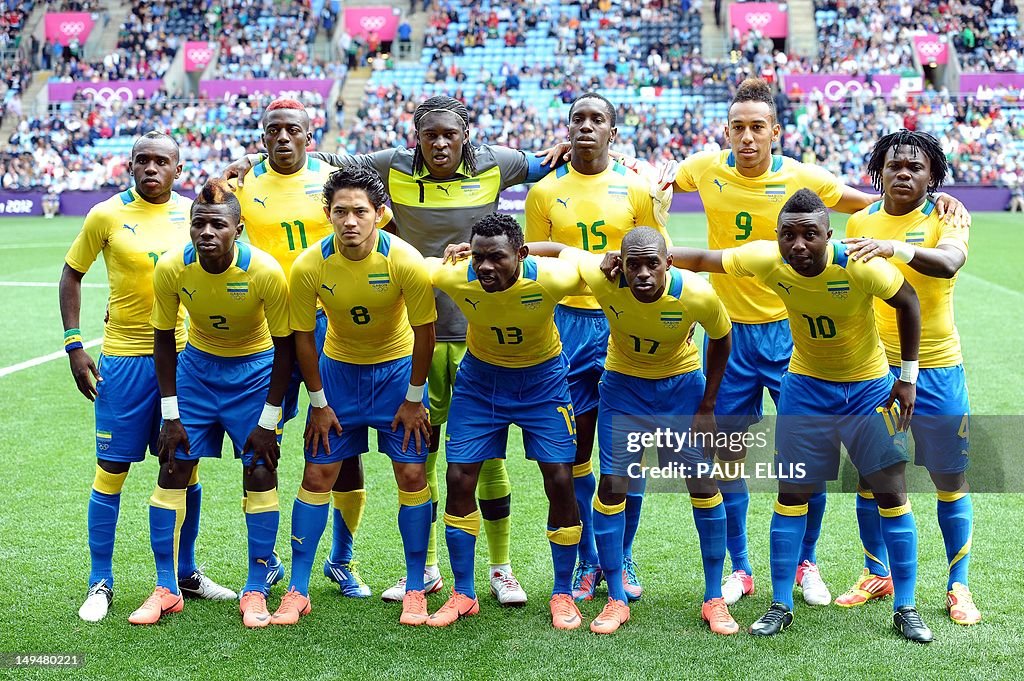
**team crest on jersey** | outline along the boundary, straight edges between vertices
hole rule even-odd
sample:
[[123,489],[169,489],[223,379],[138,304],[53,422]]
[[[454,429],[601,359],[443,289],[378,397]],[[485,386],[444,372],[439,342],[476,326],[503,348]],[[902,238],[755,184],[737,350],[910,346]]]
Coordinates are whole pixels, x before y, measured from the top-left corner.
[[469,195],[473,195],[480,191],[482,187],[479,180],[471,179],[467,179],[460,182],[460,187],[463,193]]
[[389,274],[385,272],[386,273],[372,273],[368,275],[368,283],[376,292],[384,292],[390,284],[390,279]]
[[304,193],[309,196],[321,195],[323,191],[323,186],[319,184],[304,184]]
[[97,430],[96,432],[97,448],[102,451],[108,450],[112,439],[112,434],[108,431]]
[[848,298],[850,288],[848,280],[829,281],[826,284],[828,292],[836,299],[844,300]]
[[663,325],[669,328],[675,328],[681,324],[683,320],[683,311],[662,311],[660,317],[660,319]]
[[785,199],[787,191],[787,186],[783,183],[776,183],[774,184],[766,184],[765,187],[764,195],[771,198],[769,199],[773,202],[779,202]]
[[185,222],[186,218],[184,214],[180,213],[172,213],[169,218],[169,222],[176,223]]
[[609,185],[607,190],[608,196],[617,197],[622,197],[624,198],[628,196],[628,185]]
[[911,244],[920,244],[924,242],[925,238],[925,231],[918,231],[916,232],[908,232],[906,236],[906,243]]
[[521,295],[521,304],[529,309],[534,309],[539,306],[543,301],[543,295],[540,293]]
[[248,282],[229,282],[226,284],[227,292],[234,300],[243,300],[247,295],[249,288]]

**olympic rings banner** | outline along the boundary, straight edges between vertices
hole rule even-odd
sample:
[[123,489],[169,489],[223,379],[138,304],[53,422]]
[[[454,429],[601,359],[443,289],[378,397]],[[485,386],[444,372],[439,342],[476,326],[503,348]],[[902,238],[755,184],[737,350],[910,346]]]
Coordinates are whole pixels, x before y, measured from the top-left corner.
[[59,101],[72,101],[79,92],[85,97],[105,106],[118,99],[126,102],[130,102],[139,96],[148,97],[165,86],[163,80],[154,80],[53,83],[47,85],[50,102]]
[[900,75],[873,75],[869,83],[866,77],[859,76],[812,74],[790,74],[783,77],[785,90],[791,97],[804,97],[816,90],[820,90],[828,102],[837,102],[846,100],[859,96],[867,90],[877,96],[888,96],[901,80]]
[[382,41],[394,40],[399,22],[399,10],[385,6],[371,6],[369,7],[354,7],[345,9],[345,23],[346,31],[353,37],[360,36],[365,38],[371,31],[375,31]]
[[211,42],[193,41],[186,41],[184,44],[184,61],[185,71],[189,73],[196,72],[201,72],[205,70],[212,60],[215,54],[215,43]]
[[730,29],[738,29],[743,36],[751,29],[756,30],[766,37],[777,38],[787,37],[788,31],[788,16],[785,4],[779,3],[749,2],[739,3],[734,2],[729,6],[730,24]]
[[45,17],[45,37],[48,42],[60,44],[66,46],[74,39],[78,40],[79,44],[84,44],[88,38],[94,25],[91,14],[86,12],[46,12]]
[[248,94],[253,94],[257,92],[276,95],[295,92],[299,93],[313,91],[319,92],[323,98],[327,98],[335,82],[334,79],[247,79],[245,80],[202,80],[199,84],[200,96],[211,99],[222,99],[227,95],[240,94],[243,90]]
[[937,34],[925,33],[927,34],[914,36],[913,41],[914,46],[918,59],[923,66],[929,66],[934,67],[940,65],[944,65],[948,62],[949,50],[948,43],[945,37],[941,37]]

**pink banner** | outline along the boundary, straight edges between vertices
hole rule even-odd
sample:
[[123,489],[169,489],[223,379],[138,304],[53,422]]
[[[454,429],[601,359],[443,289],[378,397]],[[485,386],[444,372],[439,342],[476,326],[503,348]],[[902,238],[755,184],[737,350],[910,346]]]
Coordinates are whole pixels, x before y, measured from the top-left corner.
[[730,28],[738,29],[743,36],[752,29],[767,37],[778,38],[786,37],[788,33],[788,18],[785,4],[769,3],[734,3],[729,6],[730,22]]
[[917,56],[921,64],[925,66],[932,66],[945,65],[948,61],[949,50],[948,43],[945,38],[938,35],[930,34],[914,36],[913,41]]
[[1003,88],[1012,91],[1019,91],[1024,92],[1024,73],[1015,73],[997,72],[995,73],[961,74],[960,79],[960,93],[976,96],[979,89],[983,86],[992,90],[999,90]]
[[354,37],[360,36],[365,38],[370,32],[375,31],[381,40],[394,40],[400,19],[399,10],[391,7],[381,6],[379,7],[357,7],[345,9],[345,21],[346,31]]
[[94,82],[51,83],[47,84],[49,101],[72,101],[78,91],[85,97],[101,104],[106,105],[117,99],[128,102],[140,96],[145,98],[162,88],[165,83],[161,80],[146,80],[142,81],[114,81]]
[[335,82],[331,79],[249,79],[245,80],[204,80],[199,83],[200,96],[211,99],[221,99],[228,95],[238,94],[242,92],[253,94],[257,92],[279,95],[286,93],[299,93],[313,91],[319,92],[326,100]]
[[188,41],[184,43],[184,63],[186,72],[201,72],[205,70],[212,60],[215,54],[216,44],[212,42],[192,41]]
[[45,17],[45,39],[51,43],[55,42],[65,46],[75,39],[81,44],[85,43],[91,32],[94,22],[90,14],[85,12],[46,12]]
[[897,75],[876,75],[871,78],[870,85],[865,77],[857,76],[814,74],[789,74],[784,77],[784,89],[790,97],[805,97],[815,90],[821,91],[825,99],[831,102],[843,101],[860,95],[866,90],[872,92],[876,96],[888,96],[900,81],[901,77]]

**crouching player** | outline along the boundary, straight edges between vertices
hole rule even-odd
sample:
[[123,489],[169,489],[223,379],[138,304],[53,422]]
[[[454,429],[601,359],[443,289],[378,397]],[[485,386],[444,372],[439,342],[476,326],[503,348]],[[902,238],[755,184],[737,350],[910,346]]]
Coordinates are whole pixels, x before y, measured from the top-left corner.
[[[868,160],[868,169],[876,188],[882,190],[883,200],[855,214],[847,224],[848,250],[852,259],[890,258],[912,284],[920,297],[923,319],[918,397],[912,429],[915,443],[915,463],[926,466],[937,490],[937,517],[948,562],[946,605],[951,621],[961,625],[977,624],[982,619],[968,586],[968,570],[972,540],[973,504],[967,487],[969,402],[959,338],[954,320],[953,295],[957,274],[967,258],[969,228],[943,223],[927,193],[941,186],[947,175],[947,162],[938,140],[928,134],[903,130],[881,137]],[[857,514],[865,557],[864,573],[847,593],[835,599],[838,605],[849,607],[894,593],[886,549],[882,539],[876,502],[870,488],[863,479],[857,498]],[[899,371],[899,337],[893,310],[875,302],[875,316],[892,372]]]
[[[700,545],[705,584],[701,614],[715,633],[729,635],[739,630],[722,597],[721,578],[726,552],[726,517],[722,497],[699,442],[702,437],[711,440],[716,430],[714,411],[718,388],[728,363],[731,341],[731,323],[724,306],[710,285],[699,275],[673,268],[664,236],[653,228],[640,226],[628,232],[622,240],[621,256],[608,264],[621,272],[610,281],[601,270],[601,257],[568,248],[559,257],[577,260],[579,271],[609,321],[610,333],[607,358],[599,389],[598,431],[601,476],[594,508],[594,525],[601,568],[608,584],[609,602],[589,627],[596,633],[611,634],[631,617],[622,573],[626,497],[631,469],[643,453],[633,455],[626,451],[627,436],[657,417],[673,419],[650,427],[670,427],[681,433],[691,431],[691,442],[673,462],[685,473]],[[696,348],[688,339],[692,324],[699,322],[709,336],[706,381]],[[546,244],[529,244],[536,253],[547,252]]]
[[[271,621],[265,604],[279,519],[276,466],[279,455],[279,424],[283,396],[290,376],[293,350],[288,321],[287,283],[280,265],[270,255],[235,240],[242,232],[240,205],[224,181],[211,180],[203,187],[191,209],[191,244],[162,255],[155,270],[152,324],[155,329],[154,354],[163,418],[158,444],[161,465],[157,485],[150,501],[150,532],[157,570],[157,589],[128,619],[133,624],[155,624],[162,615],[182,611],[183,605],[175,577],[179,531],[185,512],[186,486],[199,457],[220,457],[225,431],[243,460],[243,505],[248,533],[248,576],[239,607],[247,627],[266,627]],[[178,308],[183,303],[190,317],[188,343],[179,357],[176,353],[174,331]]]
[[[324,209],[335,231],[303,252],[292,265],[290,316],[296,339],[296,351],[311,401],[305,437],[306,470],[293,507],[291,540],[293,557],[291,584],[272,620],[273,624],[294,624],[311,610],[308,587],[316,549],[327,522],[332,490],[344,461],[368,451],[368,428],[376,429],[378,448],[391,458],[399,493],[398,523],[406,555],[406,585],[401,622],[412,626],[427,622],[423,577],[432,515],[432,504],[425,471],[430,435],[429,416],[424,403],[424,388],[434,346],[435,308],[433,290],[422,256],[403,240],[375,228],[385,209],[386,189],[376,173],[354,166],[334,172],[323,186]],[[328,324],[324,353],[319,359],[314,337],[318,302],[327,314]]]
[[554,566],[554,587],[550,604],[553,626],[562,629],[577,629],[583,621],[571,594],[571,580],[582,530],[573,489],[572,466],[576,451],[575,424],[567,379],[568,367],[554,322],[554,309],[563,297],[587,292],[574,265],[554,259],[529,257],[518,222],[509,215],[488,214],[472,227],[471,258],[448,267],[436,258],[427,258],[434,286],[450,296],[468,320],[467,354],[460,364],[454,387],[447,439],[447,496],[444,520],[455,585],[451,599],[428,619],[428,626],[448,626],[461,617],[479,613],[474,580],[474,550],[482,521],[474,494],[483,461],[505,458],[509,425],[514,423],[522,427],[526,457],[538,462],[549,504],[547,530]]
[[[838,477],[840,444],[845,445],[855,466],[875,492],[883,540],[890,556],[895,592],[893,625],[907,640],[930,643],[933,636],[914,606],[917,559],[917,533],[906,492],[905,469],[907,458],[905,430],[913,413],[921,320],[919,304],[914,290],[895,267],[878,258],[868,263],[850,260],[843,245],[832,241],[825,203],[809,190],[799,190],[787,201],[779,215],[777,242],[759,241],[722,252],[672,248],[673,264],[690,269],[755,277],[778,294],[788,310],[795,352],[782,382],[776,443],[779,492],[771,525],[771,569],[774,601],[768,611],[749,628],[752,635],[776,635],[793,622],[793,588],[807,520],[808,499],[817,485]],[[897,381],[890,372],[874,321],[872,302],[878,297],[895,309],[903,371]]]

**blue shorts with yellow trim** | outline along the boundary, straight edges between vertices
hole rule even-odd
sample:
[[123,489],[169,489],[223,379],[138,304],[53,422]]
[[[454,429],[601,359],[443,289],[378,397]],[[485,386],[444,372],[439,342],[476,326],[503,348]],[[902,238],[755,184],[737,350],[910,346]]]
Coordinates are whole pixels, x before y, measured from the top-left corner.
[[[282,403],[282,415],[285,423],[297,416],[298,412],[299,390],[302,383],[302,375],[297,359],[293,365],[291,378]],[[314,331],[315,341],[318,354],[322,357],[328,325],[327,315],[321,307],[316,310],[316,325]]]
[[572,463],[576,457],[575,423],[567,379],[568,362],[564,354],[532,367],[522,368],[506,368],[487,363],[467,352],[458,369],[451,406],[451,414],[446,437],[446,458],[449,463],[477,463],[494,458],[505,458],[509,425],[515,424],[522,428],[526,458],[545,463]]
[[160,394],[152,356],[112,356],[100,355],[98,369],[102,380],[96,383],[97,396],[94,405],[96,428],[96,457],[103,460],[122,462],[139,462],[144,460],[147,448],[155,455],[161,422],[160,413]]
[[[775,322],[760,324],[734,323],[732,329],[732,349],[719,391],[715,411],[717,423],[720,430],[726,433],[741,432],[763,419],[763,393],[766,388],[778,406],[781,380],[788,368],[793,348],[788,318]],[[704,356],[706,362],[707,352],[707,339],[705,339]]]
[[607,319],[602,310],[596,310],[577,308],[559,304],[555,310],[554,318],[569,365],[568,381],[573,405],[577,412],[584,414],[597,408],[599,401],[598,383],[603,375],[609,337],[609,327]]
[[[598,414],[598,437],[601,475],[627,476],[630,472],[630,465],[641,462],[643,450],[630,452],[633,433],[652,432],[656,428],[667,428],[679,434],[687,432],[703,397],[705,386],[705,377],[702,371],[698,370],[675,376],[659,379],[638,378],[606,370],[600,384],[600,402]],[[692,446],[683,446],[677,451],[675,447],[659,449],[659,467],[672,466],[693,477],[700,477],[703,462],[710,478],[710,462],[704,456],[702,449]]]
[[834,382],[788,372],[783,376],[776,436],[776,472],[780,480],[800,484],[813,484],[837,479],[840,463],[840,444],[845,445],[851,460],[861,475],[869,475],[909,459],[907,433],[895,431],[899,411],[885,409],[895,379],[890,373],[876,379],[852,382]]
[[[970,407],[965,372],[962,364],[953,367],[921,369],[918,376],[916,401],[912,420],[910,425],[915,447],[914,463],[933,473],[955,474],[965,472],[969,466],[969,427]],[[900,367],[890,367],[893,376],[898,378]]]
[[376,429],[378,450],[400,463],[424,463],[428,454],[426,445],[417,454],[415,440],[412,436],[406,450],[402,450],[404,430],[401,426],[393,433],[391,426],[397,411],[404,401],[411,377],[412,357],[406,357],[380,363],[364,365],[341,362],[322,354],[320,361],[320,371],[325,395],[343,429],[340,436],[333,431],[329,435],[330,455],[321,443],[315,454],[307,449],[305,455],[308,462],[320,464],[335,463],[369,451],[368,432],[370,428]]
[[[176,459],[193,460],[206,457],[220,457],[225,431],[232,442],[236,457],[240,456],[247,467],[252,463],[252,452],[240,452],[249,435],[257,426],[268,393],[274,356],[273,349],[239,357],[221,357],[188,346],[179,354],[176,377],[180,417],[189,439],[190,454],[178,449]],[[278,427],[278,442],[282,434]]]

